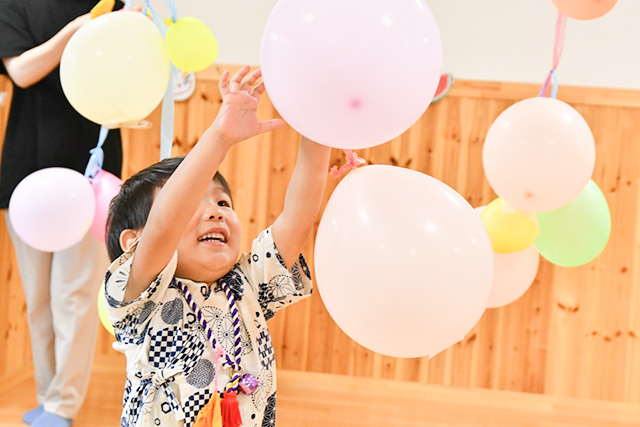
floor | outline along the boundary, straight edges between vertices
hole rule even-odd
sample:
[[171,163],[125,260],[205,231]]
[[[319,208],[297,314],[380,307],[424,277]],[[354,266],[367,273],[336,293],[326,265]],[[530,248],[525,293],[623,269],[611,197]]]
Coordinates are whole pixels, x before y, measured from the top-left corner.
[[[308,427],[330,426],[335,427],[388,427],[392,426],[415,427],[634,427],[640,426],[640,405],[495,391],[459,389],[391,381],[289,371],[278,371],[278,427]],[[94,366],[88,396],[75,422],[74,427],[118,427],[124,376],[122,369],[116,366],[102,366],[98,363]],[[33,377],[29,371],[0,386],[4,396],[0,405],[0,427],[25,427],[20,418],[24,411],[36,405]]]

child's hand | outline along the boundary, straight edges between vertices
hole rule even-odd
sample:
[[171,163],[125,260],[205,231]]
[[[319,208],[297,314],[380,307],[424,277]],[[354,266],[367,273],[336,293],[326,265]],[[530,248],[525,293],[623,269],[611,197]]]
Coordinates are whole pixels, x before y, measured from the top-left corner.
[[265,89],[263,82],[255,86],[256,81],[262,76],[260,68],[249,75],[250,67],[245,66],[235,74],[229,82],[229,72],[225,71],[220,78],[219,87],[223,102],[220,110],[211,128],[224,141],[231,145],[257,135],[277,128],[285,124],[282,119],[273,119],[262,122],[258,120],[257,114],[258,102]]

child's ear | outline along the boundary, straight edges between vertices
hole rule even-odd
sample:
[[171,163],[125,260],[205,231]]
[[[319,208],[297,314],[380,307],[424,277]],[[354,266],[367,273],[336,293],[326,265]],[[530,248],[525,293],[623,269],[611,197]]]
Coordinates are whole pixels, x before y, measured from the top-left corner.
[[119,240],[120,246],[125,253],[131,246],[141,235],[141,230],[126,229],[121,232]]

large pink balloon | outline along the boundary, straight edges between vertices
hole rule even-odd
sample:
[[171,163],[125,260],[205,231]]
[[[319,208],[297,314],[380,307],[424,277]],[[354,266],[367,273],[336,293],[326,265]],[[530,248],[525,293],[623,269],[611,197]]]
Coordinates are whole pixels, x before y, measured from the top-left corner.
[[87,179],[80,173],[70,169],[55,167],[40,170],[29,175],[20,182],[12,194],[9,205],[9,214],[12,225],[17,235],[27,244],[41,251],[48,252],[60,251],[69,247],[80,241],[88,231],[93,219],[95,207],[95,201],[93,191]]
[[593,172],[595,164],[595,145],[593,135],[585,119],[571,106],[557,99],[542,97],[522,100],[504,110],[491,126],[486,137],[483,149],[483,164],[487,179],[497,194],[510,204],[524,211],[535,212],[554,210],[570,202],[579,195],[587,184]]
[[421,0],[279,0],[267,22],[262,42],[261,63],[266,88],[275,107],[285,120],[300,133],[322,144],[339,148],[360,148],[378,145],[394,138],[405,131],[420,118],[431,102],[440,78],[442,59],[441,41],[437,24],[428,6]]
[[91,228],[92,233],[104,244],[106,240],[106,225],[110,202],[118,193],[122,184],[122,180],[110,173],[101,169],[91,181],[91,185],[94,193],[96,202],[95,207],[95,213]]
[[488,235],[479,217],[465,199],[445,184],[425,174],[393,166],[378,165],[363,167],[349,173],[335,189],[324,211],[317,234],[315,249],[315,271],[320,294],[329,313],[340,328],[356,342],[376,352],[395,357],[412,357],[433,356],[464,338],[482,316],[490,294],[493,277],[493,253]]

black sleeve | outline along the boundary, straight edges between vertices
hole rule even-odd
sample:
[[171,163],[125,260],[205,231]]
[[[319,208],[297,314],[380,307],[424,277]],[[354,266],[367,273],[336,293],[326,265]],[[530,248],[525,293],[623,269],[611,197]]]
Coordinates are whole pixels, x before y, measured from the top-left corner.
[[[0,0],[0,59],[17,56],[34,47],[33,38],[29,32],[24,1],[16,0]],[[0,60],[0,74],[8,74],[3,64]]]

